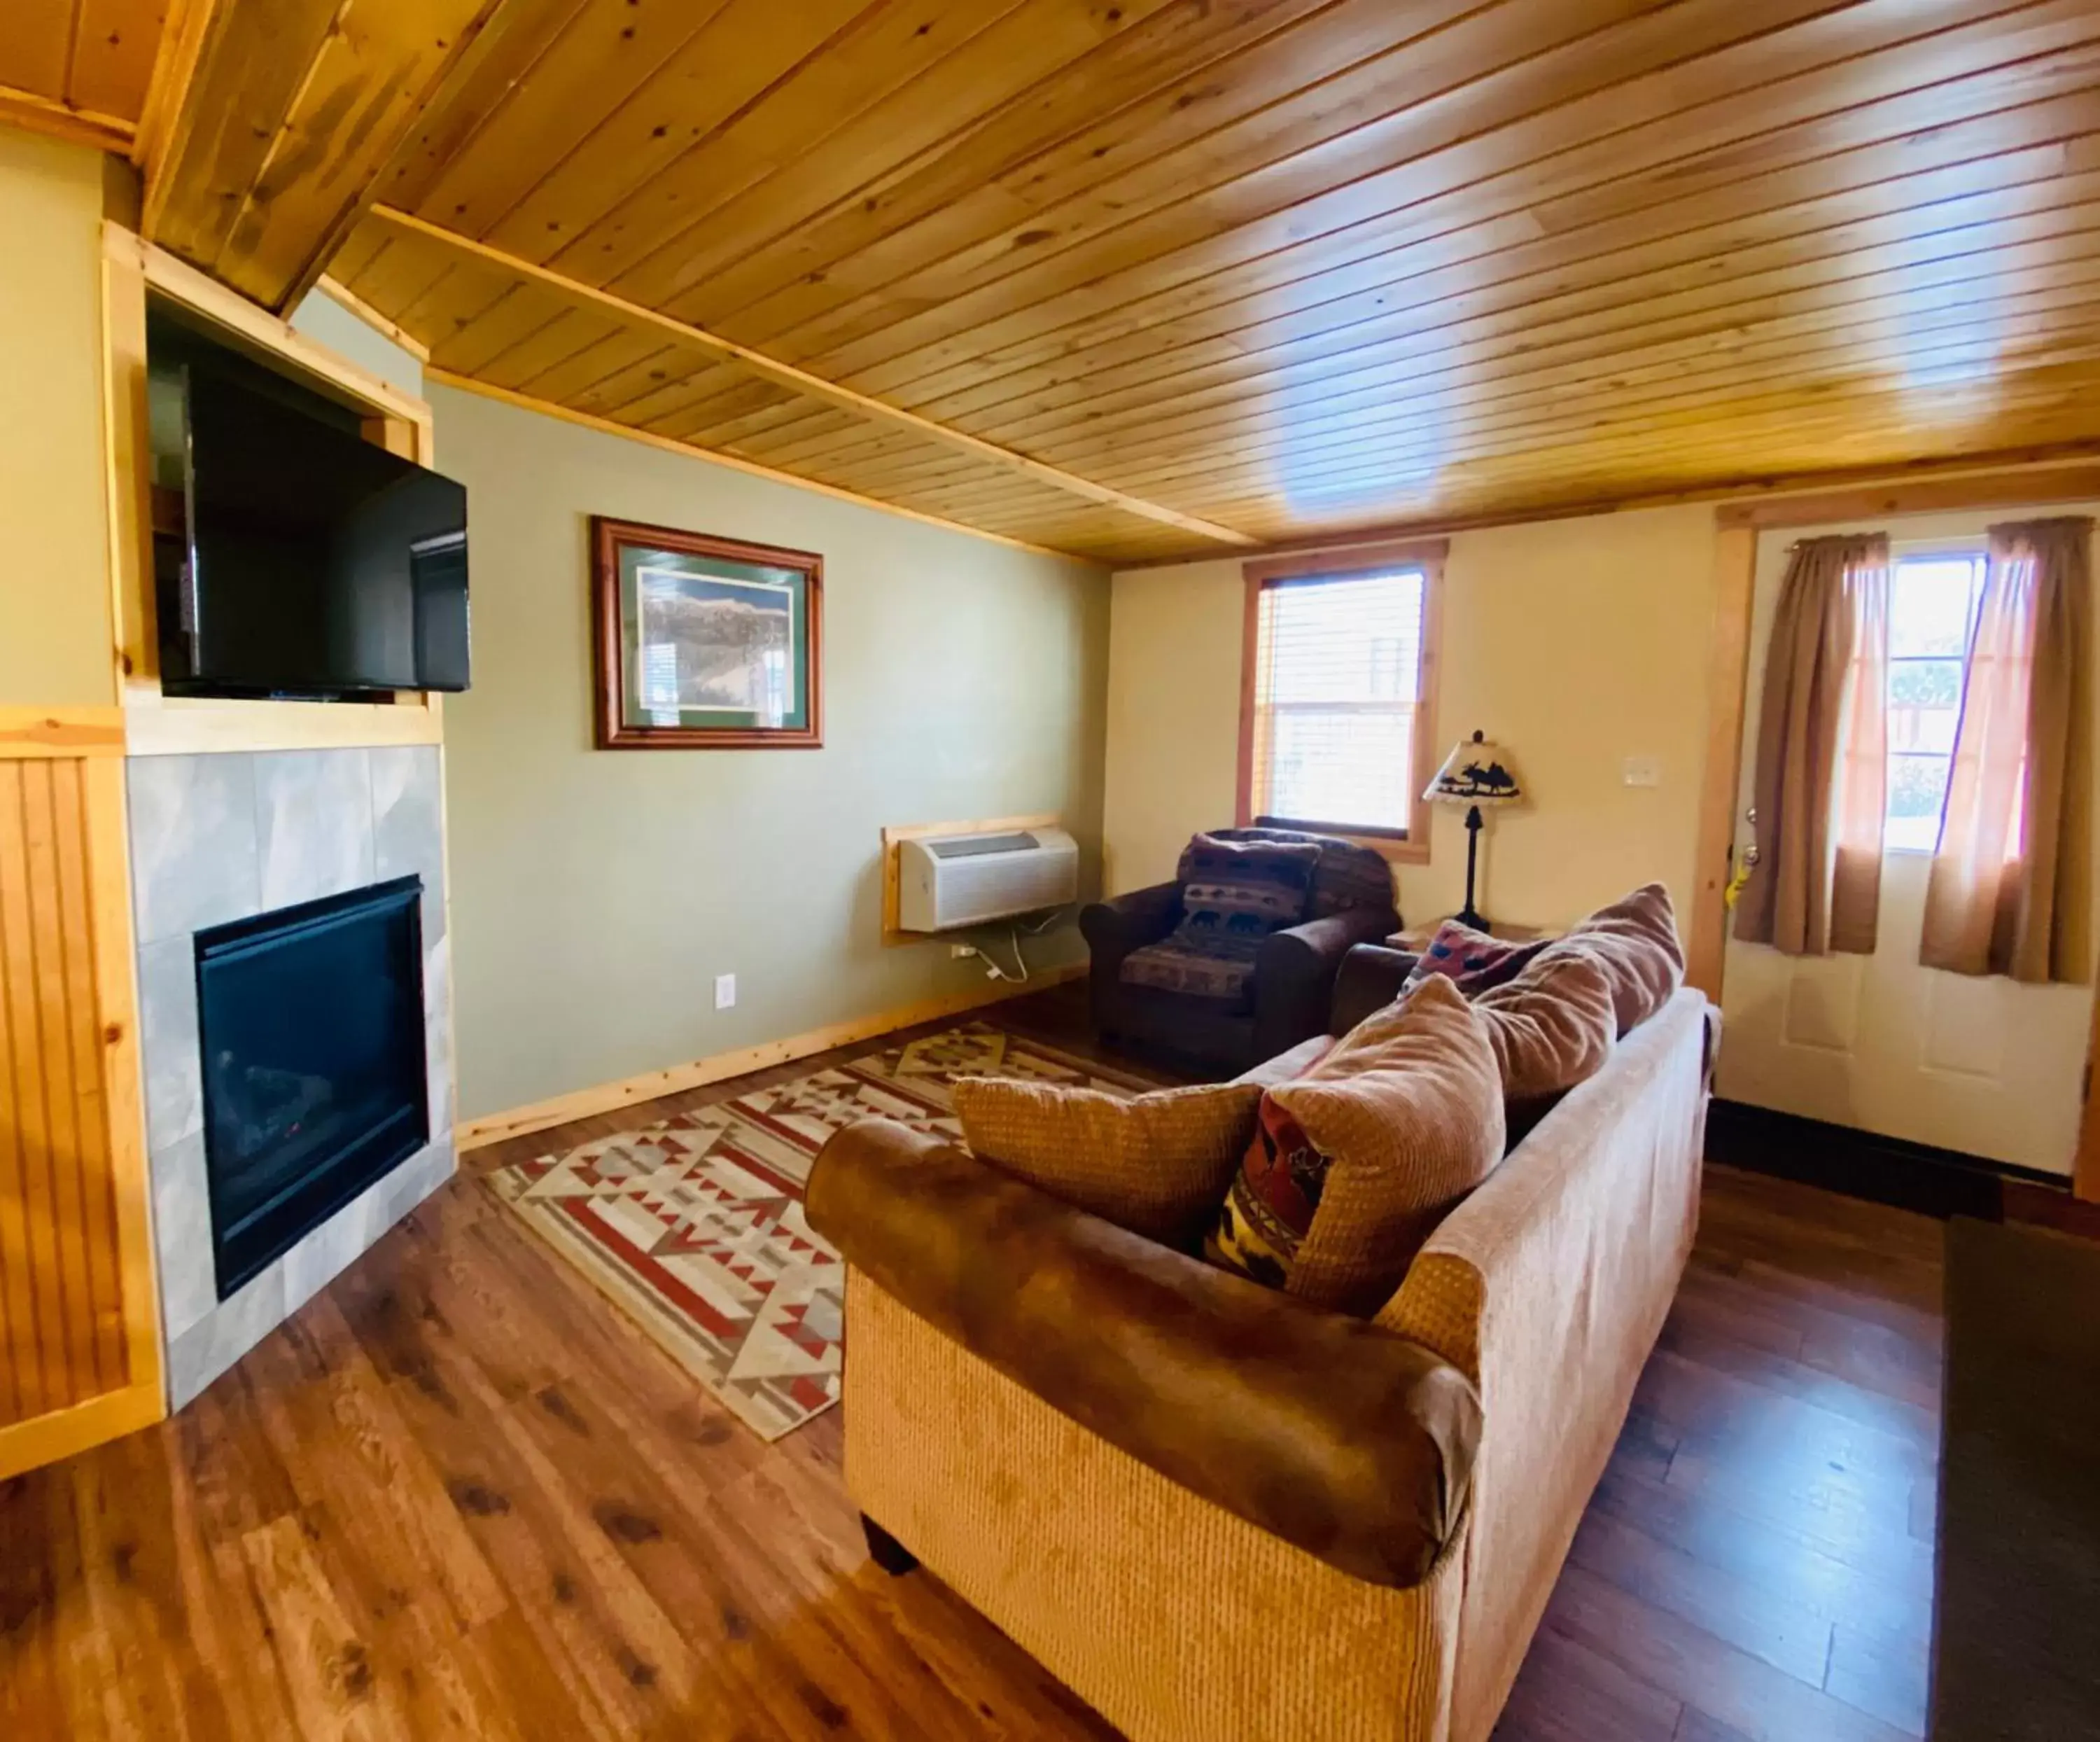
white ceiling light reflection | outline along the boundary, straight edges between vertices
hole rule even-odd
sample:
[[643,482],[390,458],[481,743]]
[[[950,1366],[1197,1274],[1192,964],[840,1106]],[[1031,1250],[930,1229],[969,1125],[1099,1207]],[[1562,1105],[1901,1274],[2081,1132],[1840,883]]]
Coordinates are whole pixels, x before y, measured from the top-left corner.
[[[1299,444],[1287,440],[1268,464],[1273,484],[1291,509],[1330,515],[1363,511],[1397,511],[1417,498],[1427,497],[1448,463],[1448,417],[1440,409],[1422,416],[1397,431],[1392,427],[1389,410],[1369,405],[1339,422],[1330,418],[1320,420],[1317,437]],[[1358,428],[1378,433],[1338,455],[1333,438]]]

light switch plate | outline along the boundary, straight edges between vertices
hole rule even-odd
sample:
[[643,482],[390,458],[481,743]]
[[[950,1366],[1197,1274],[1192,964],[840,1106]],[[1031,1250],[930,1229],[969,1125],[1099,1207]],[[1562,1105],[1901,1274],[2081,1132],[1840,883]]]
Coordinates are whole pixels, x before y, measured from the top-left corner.
[[714,1006],[717,1011],[734,1007],[737,999],[737,985],[735,975],[732,973],[717,975],[714,984]]
[[1660,771],[1658,759],[1652,756],[1630,756],[1624,758],[1622,765],[1623,784],[1629,787],[1655,787],[1660,785]]

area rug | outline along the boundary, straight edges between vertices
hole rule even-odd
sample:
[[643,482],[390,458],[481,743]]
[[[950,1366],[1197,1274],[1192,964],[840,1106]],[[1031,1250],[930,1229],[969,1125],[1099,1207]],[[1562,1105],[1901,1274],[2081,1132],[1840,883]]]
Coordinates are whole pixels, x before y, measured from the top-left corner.
[[493,1170],[485,1179],[496,1195],[758,1435],[774,1440],[829,1408],[839,1397],[844,1276],[839,1255],[803,1219],[802,1188],[816,1155],[832,1134],[858,1120],[878,1116],[960,1140],[951,1089],[959,1077],[992,1075],[1069,1083],[1127,1095],[1154,1085],[976,1022],[538,1160]]
[[1948,1227],[1948,1342],[1938,1545],[1931,1728],[1933,1742],[2062,1742],[2100,1735],[2100,1245],[2033,1228],[1955,1218]]

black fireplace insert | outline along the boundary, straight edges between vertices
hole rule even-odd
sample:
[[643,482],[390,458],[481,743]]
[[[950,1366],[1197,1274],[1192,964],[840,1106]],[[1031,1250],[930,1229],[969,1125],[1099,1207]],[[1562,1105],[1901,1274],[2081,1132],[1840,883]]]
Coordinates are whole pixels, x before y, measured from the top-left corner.
[[412,876],[197,932],[196,940],[206,1152],[218,1298],[223,1300],[368,1187],[426,1145],[430,1137],[425,1041],[420,878]]

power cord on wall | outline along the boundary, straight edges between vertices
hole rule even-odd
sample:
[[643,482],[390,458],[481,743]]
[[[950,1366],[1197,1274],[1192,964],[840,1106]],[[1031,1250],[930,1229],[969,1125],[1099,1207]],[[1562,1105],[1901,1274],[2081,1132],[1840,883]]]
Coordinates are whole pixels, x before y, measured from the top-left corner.
[[982,945],[972,943],[951,943],[951,953],[959,957],[973,957],[984,962],[988,979],[1025,984],[1030,980],[1030,970],[1022,947],[1023,936],[1041,936],[1062,917],[1065,910],[1062,907],[1049,910],[1038,920],[1025,927],[1017,920],[1008,926],[1008,944],[1013,958],[1014,968],[1011,973],[995,962]]

